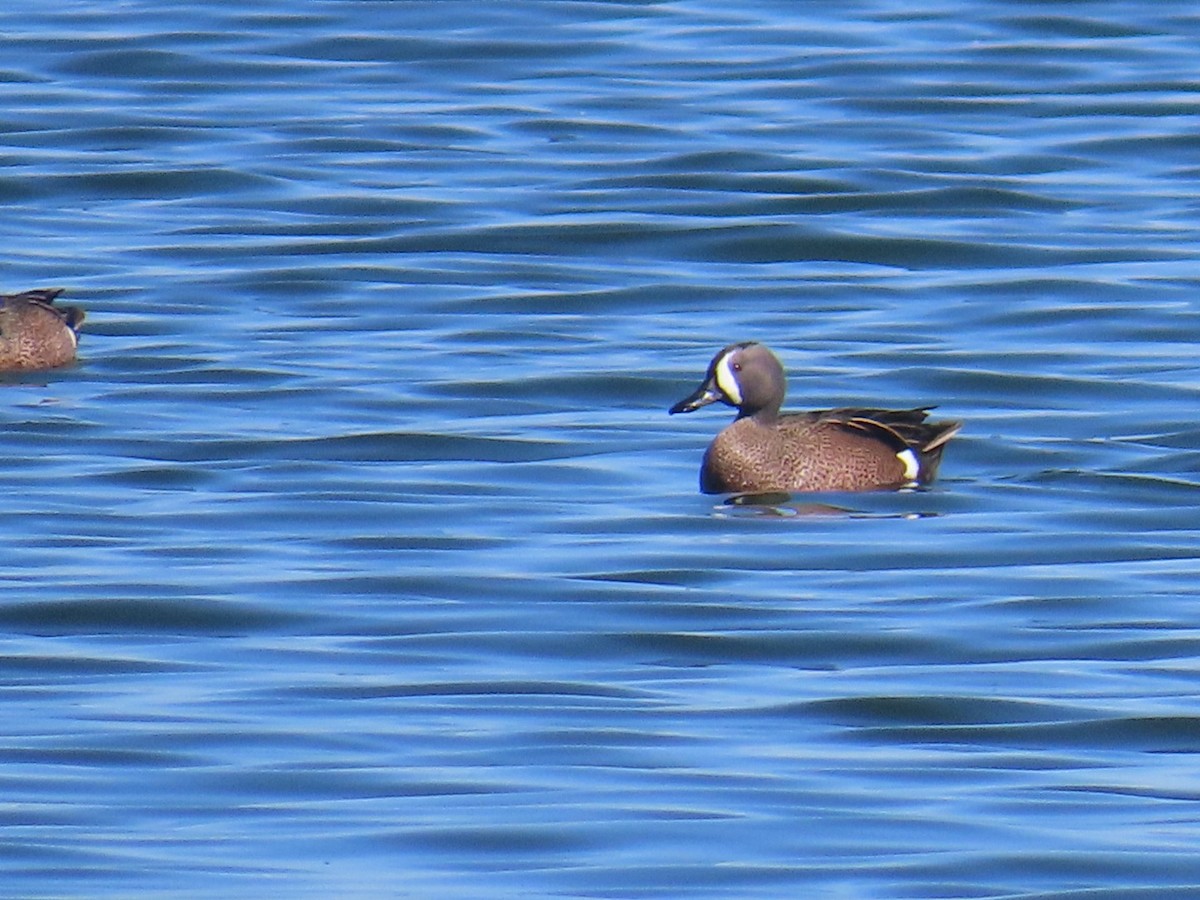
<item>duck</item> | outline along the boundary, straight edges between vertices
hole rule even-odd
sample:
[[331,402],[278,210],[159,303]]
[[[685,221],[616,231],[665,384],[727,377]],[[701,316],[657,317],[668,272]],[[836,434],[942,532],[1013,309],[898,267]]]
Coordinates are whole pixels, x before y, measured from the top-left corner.
[[71,306],[62,307],[54,305],[55,299],[63,293],[63,289],[36,289],[0,296],[0,371],[31,371],[55,368],[69,364],[75,359],[78,342],[78,331],[85,317],[83,309]]
[[703,493],[755,494],[773,492],[857,492],[918,487],[930,483],[936,476],[946,444],[963,426],[958,420],[927,421],[933,406],[910,409],[841,408],[795,413],[781,413],[786,391],[786,376],[781,362],[767,346],[756,341],[744,341],[724,347],[711,359],[704,382],[692,393],[669,408],[669,414],[689,413],[718,401],[737,409],[737,419],[718,434],[705,451],[700,473],[700,488]]

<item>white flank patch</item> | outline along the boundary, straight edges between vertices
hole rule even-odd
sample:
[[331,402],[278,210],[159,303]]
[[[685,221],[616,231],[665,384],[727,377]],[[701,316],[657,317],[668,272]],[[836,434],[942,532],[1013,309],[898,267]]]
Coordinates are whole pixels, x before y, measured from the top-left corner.
[[730,362],[731,352],[720,359],[716,367],[715,379],[718,387],[735,406],[741,406],[742,398],[737,379]]
[[909,482],[917,482],[920,471],[919,459],[916,453],[910,448],[905,449],[896,454],[897,458],[905,465],[904,479]]

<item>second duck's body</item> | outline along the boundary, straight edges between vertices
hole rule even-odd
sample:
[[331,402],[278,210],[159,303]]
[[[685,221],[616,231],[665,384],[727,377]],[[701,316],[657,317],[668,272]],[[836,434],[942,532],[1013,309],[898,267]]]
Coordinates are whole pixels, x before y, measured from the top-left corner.
[[962,424],[954,421],[927,421],[928,408],[905,410],[850,408],[788,414],[779,412],[787,389],[782,366],[768,348],[752,341],[727,346],[712,359],[705,381],[693,394],[671,407],[671,414],[689,412],[719,400],[738,409],[738,418],[715,438],[705,453],[701,471],[701,489],[707,493],[758,493],[772,491],[857,491],[896,488],[927,483],[935,477],[946,442],[958,432]]
[[48,369],[68,364],[75,359],[78,340],[78,329],[84,319],[84,312],[76,307],[57,307],[53,305],[55,298],[62,293],[61,289],[42,289],[0,296],[0,371],[22,371]]

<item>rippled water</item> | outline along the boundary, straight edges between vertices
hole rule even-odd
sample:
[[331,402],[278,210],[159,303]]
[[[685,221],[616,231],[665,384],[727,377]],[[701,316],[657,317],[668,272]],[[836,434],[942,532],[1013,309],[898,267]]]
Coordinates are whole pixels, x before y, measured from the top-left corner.
[[[11,897],[349,897],[1191,897],[1200,892],[1198,508],[1197,47],[1200,20],[1190,4],[528,2],[21,3],[3,7],[1,195],[4,201],[3,291],[60,285],[90,313],[76,368],[0,381],[0,692],[0,870]],[[751,337],[771,343],[791,370],[791,405],[930,404],[965,422],[933,490],[736,505],[697,493],[699,457],[728,411],[667,418],[721,344]]]

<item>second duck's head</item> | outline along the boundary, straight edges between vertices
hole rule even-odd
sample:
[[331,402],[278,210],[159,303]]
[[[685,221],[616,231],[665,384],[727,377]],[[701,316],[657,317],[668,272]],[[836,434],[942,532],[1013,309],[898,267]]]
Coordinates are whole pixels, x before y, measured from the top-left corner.
[[778,414],[786,392],[786,379],[781,363],[765,345],[749,341],[729,345],[715,355],[709,365],[705,380],[696,391],[670,408],[670,414],[690,412],[712,403],[720,401],[738,409],[740,417],[752,416],[764,420],[773,420]]

